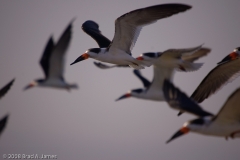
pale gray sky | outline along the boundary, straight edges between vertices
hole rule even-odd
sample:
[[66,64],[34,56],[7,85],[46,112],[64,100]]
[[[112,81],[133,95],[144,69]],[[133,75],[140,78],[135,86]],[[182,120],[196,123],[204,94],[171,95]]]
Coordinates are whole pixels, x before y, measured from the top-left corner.
[[[142,100],[133,98],[115,102],[114,100],[130,89],[142,87],[141,83],[132,73],[132,69],[125,68],[106,70],[100,70],[93,65],[94,60],[90,59],[71,66],[69,64],[89,48],[97,47],[96,43],[81,30],[81,24],[87,20],[93,20],[99,23],[102,33],[112,40],[114,32],[114,22],[116,18],[129,11],[140,8],[158,4],[176,2],[167,0],[159,1],[155,0],[141,1],[128,0],[114,1],[109,0],[99,1],[77,1],[64,1],[48,0],[34,1],[29,0],[19,1],[0,0],[0,52],[1,56],[0,63],[1,72],[0,86],[3,86],[15,76],[16,80],[10,91],[0,102],[0,117],[10,112],[10,118],[6,129],[0,139],[0,158],[3,153],[10,154],[50,154],[57,155],[58,159],[67,160],[157,160],[201,160],[205,159],[214,160],[238,160],[240,156],[239,150],[240,146],[239,139],[226,141],[224,138],[210,137],[192,133],[179,138],[166,145],[165,143],[182,125],[186,121],[195,117],[187,114],[177,117],[177,111],[171,110],[165,102],[158,102]],[[204,43],[204,46],[212,48],[210,55],[198,61],[206,63],[199,71],[190,73],[177,73],[173,81],[185,92],[190,95],[205,76],[217,63],[235,48],[240,46],[240,28],[239,11],[240,1],[236,0],[227,1],[223,0],[179,0],[177,2],[192,5],[192,9],[188,11],[157,22],[143,29],[133,50],[133,56],[136,57],[144,52],[155,51],[163,51],[170,48],[184,48],[197,46]],[[68,82],[78,82],[80,90],[73,90],[69,93],[63,90],[36,88],[24,92],[22,88],[34,79],[43,77],[43,73],[38,63],[46,43],[51,34],[57,39],[73,17],[77,18],[73,25],[73,38],[66,59],[65,77]],[[239,86],[240,78],[222,88],[219,92],[203,102],[202,106],[207,110],[216,114],[227,98]],[[152,78],[152,67],[141,71],[150,81]]]

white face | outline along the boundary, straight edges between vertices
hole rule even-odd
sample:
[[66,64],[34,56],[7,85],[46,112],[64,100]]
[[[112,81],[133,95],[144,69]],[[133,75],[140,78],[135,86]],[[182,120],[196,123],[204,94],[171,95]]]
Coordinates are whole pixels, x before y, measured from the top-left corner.
[[184,127],[188,127],[191,131],[196,131],[198,132],[202,130],[206,130],[206,128],[210,125],[212,121],[211,122],[212,117],[210,116],[206,116],[208,117],[205,117],[202,119],[203,121],[200,120],[199,123],[191,123],[191,120],[190,122],[186,122],[184,125],[186,126]]
[[99,56],[100,54],[104,53],[106,49],[104,48],[93,48],[88,50],[86,52],[84,52],[90,56],[88,57],[94,58]]
[[155,52],[150,52],[148,53],[143,53],[142,56],[144,59],[145,60],[157,59],[159,57],[159,53]]
[[240,55],[240,48],[236,48],[235,50],[234,48],[234,52],[235,52]]

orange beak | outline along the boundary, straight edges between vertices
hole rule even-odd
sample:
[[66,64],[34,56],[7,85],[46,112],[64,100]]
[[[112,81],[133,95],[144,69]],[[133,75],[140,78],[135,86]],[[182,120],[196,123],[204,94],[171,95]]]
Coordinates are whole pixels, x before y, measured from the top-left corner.
[[117,99],[115,100],[117,101],[122,99],[131,97],[131,93],[127,93]]
[[181,136],[188,133],[190,130],[190,129],[186,127],[183,127],[173,135],[166,143],[168,143],[174,139],[179,137],[180,136]]
[[35,86],[33,83],[31,83],[25,87],[24,86],[24,90],[30,89],[31,88]]
[[79,62],[89,58],[89,54],[85,53],[83,54],[79,57],[72,63],[69,65],[72,65]]
[[233,52],[231,53],[224,58],[223,60],[216,64],[221,64],[225,62],[226,62],[237,59],[238,58],[238,54],[235,52]]

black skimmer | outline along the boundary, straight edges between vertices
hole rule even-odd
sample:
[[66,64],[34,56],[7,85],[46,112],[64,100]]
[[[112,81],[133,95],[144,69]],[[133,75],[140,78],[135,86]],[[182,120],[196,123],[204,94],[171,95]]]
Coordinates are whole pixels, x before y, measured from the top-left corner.
[[[13,80],[12,80],[7,84],[0,90],[0,99],[7,93],[13,84],[15,80],[14,78]],[[4,116],[0,121],[0,135],[1,135],[6,126],[8,119],[9,115],[8,114]]]
[[106,48],[93,48],[89,49],[82,55],[75,60],[71,65],[72,65],[88,58],[93,58],[97,60],[114,64],[123,65],[128,65],[136,69],[142,69],[146,66],[150,66],[150,63],[144,63],[143,61],[139,61],[131,56],[131,51],[138,37],[143,26],[151,24],[162,18],[166,18],[178,13],[183,12],[191,8],[191,6],[183,4],[163,4],[161,5],[157,5],[139,9],[130,12],[123,15],[116,19],[115,24],[115,34],[113,39],[110,45]]
[[[203,102],[204,100],[210,96],[215,93],[223,86],[228,83],[232,81],[240,75],[240,47],[233,49],[235,50],[220,61],[215,68],[213,68],[201,82],[195,90],[191,96],[192,99],[199,103]],[[181,115],[183,113],[181,112],[177,115]]]
[[72,28],[72,24],[73,20],[72,20],[63,33],[60,38],[59,40],[55,45],[52,35],[49,39],[46,46],[41,59],[40,64],[42,68],[45,75],[45,79],[39,79],[35,80],[28,85],[24,88],[25,90],[31,88],[35,86],[46,87],[51,87],[70,90],[71,89],[75,89],[79,87],[75,84],[70,84],[66,83],[63,76],[64,64],[64,58],[68,48],[71,40]]
[[179,108],[187,112],[192,113],[200,117],[196,119],[188,121],[189,122],[184,123],[182,128],[175,133],[166,143],[168,143],[174,139],[180,136],[184,135],[189,132],[193,132],[205,135],[214,136],[224,137],[228,140],[228,137],[234,138],[236,137],[240,137],[240,100],[239,102],[240,94],[240,88],[239,88],[229,96],[229,97],[216,116],[211,114],[211,113],[203,111],[197,102],[196,102],[183,93],[167,80],[164,83],[164,95],[169,105],[173,108]]
[[[144,85],[144,89],[135,89],[131,90],[116,100],[117,101],[126,98],[130,97],[134,97],[143,99],[160,101],[164,101],[165,99],[163,95],[163,91],[162,91],[164,79],[168,79],[171,80],[173,76],[175,70],[184,71],[193,71],[199,69],[199,67],[203,64],[201,63],[192,63],[199,58],[207,55],[211,50],[207,48],[203,48],[200,46],[197,47],[185,49],[170,49],[164,52],[155,52],[145,53],[138,57],[139,60],[146,60],[153,61],[154,77],[151,83],[150,82],[146,83],[149,85]],[[147,79],[140,75],[139,71],[137,75],[135,70],[135,74],[139,77],[141,81],[147,81]]]

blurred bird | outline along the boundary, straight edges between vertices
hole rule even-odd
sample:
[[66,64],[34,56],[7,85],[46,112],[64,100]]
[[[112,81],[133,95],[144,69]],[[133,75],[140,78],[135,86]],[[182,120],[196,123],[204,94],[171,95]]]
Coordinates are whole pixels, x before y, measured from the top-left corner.
[[[0,90],[0,99],[7,93],[13,84],[15,80],[14,78],[13,80],[12,80],[7,84]],[[0,135],[1,135],[3,131],[6,127],[6,126],[8,119],[9,115],[8,114],[4,116],[0,121]]]
[[55,45],[52,35],[49,39],[46,46],[41,59],[40,64],[42,68],[45,75],[45,79],[37,79],[32,82],[23,89],[25,90],[36,86],[45,87],[50,87],[69,90],[72,89],[76,89],[79,87],[75,84],[68,84],[65,80],[63,75],[64,69],[64,59],[71,40],[72,28],[72,24],[74,20],[72,20],[63,33],[58,41]]
[[106,48],[93,48],[89,49],[82,55],[75,60],[71,65],[72,65],[88,58],[93,58],[97,60],[114,64],[123,65],[128,65],[136,69],[142,69],[146,66],[152,65],[143,61],[139,61],[131,56],[131,51],[138,37],[143,26],[151,24],[155,22],[160,19],[168,17],[178,13],[183,12],[191,8],[191,6],[183,4],[163,4],[161,5],[157,5],[139,9],[130,12],[123,15],[116,19],[115,24],[115,34],[113,39],[110,45]]
[[[186,71],[184,72],[198,70],[202,65],[202,63],[192,63],[197,59],[207,55],[211,50],[208,48],[202,48],[202,45],[197,47],[185,49],[170,49],[163,52],[155,52],[143,53],[138,59],[142,61],[152,61],[153,63],[154,76],[152,82],[150,82],[145,78],[144,77],[145,84],[147,80],[148,81],[148,85],[144,85],[144,89],[135,89],[131,90],[122,96],[117,99],[116,101],[126,98],[133,97],[144,99],[160,101],[165,101],[165,99],[163,95],[163,91],[162,91],[164,79],[167,79],[172,80],[174,73],[175,70],[180,71]],[[139,77],[143,82],[143,76],[138,71],[134,71],[138,78]]]
[[[240,47],[239,47],[235,49],[234,48],[233,52],[226,56],[223,60],[218,63],[216,67],[211,70],[198,86],[195,90],[191,96],[192,99],[198,103],[202,102],[207,98],[218,91],[221,87],[237,78],[240,74],[240,58],[239,60],[240,54]],[[178,115],[179,115],[183,114],[182,113],[181,111]]]
[[240,94],[240,87],[233,93],[231,95],[220,110],[216,116],[212,114],[203,110],[195,101],[190,98],[184,93],[177,88],[169,81],[165,79],[163,90],[165,98],[170,107],[194,114],[195,115],[201,117],[196,119],[188,121],[189,122],[184,123],[182,128],[175,133],[166,143],[168,143],[174,139],[187,133],[191,131],[197,133],[205,135],[225,137],[227,140],[229,136],[230,138],[240,137],[240,100],[239,102]]

